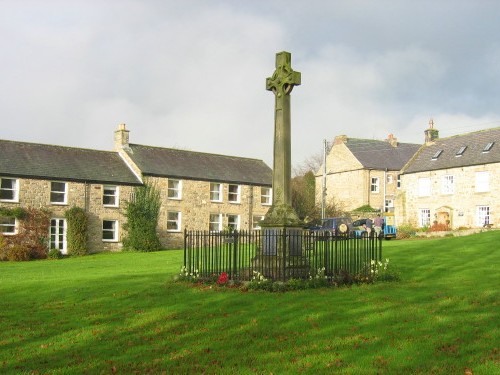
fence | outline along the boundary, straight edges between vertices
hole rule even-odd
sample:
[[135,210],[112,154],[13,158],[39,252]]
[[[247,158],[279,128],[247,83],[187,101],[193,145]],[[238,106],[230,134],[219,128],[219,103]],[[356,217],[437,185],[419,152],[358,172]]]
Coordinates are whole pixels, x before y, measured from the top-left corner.
[[382,260],[382,237],[366,236],[355,237],[353,233],[335,235],[331,232],[303,231],[299,229],[264,229],[260,231],[238,231],[230,232],[184,231],[184,265],[189,273],[196,273],[201,277],[210,277],[225,272],[230,279],[242,281],[251,279],[256,271],[267,278],[285,281],[291,278],[307,278],[321,270],[327,276],[334,276],[346,272],[352,275],[357,274],[366,274],[370,271],[367,266],[371,260]]

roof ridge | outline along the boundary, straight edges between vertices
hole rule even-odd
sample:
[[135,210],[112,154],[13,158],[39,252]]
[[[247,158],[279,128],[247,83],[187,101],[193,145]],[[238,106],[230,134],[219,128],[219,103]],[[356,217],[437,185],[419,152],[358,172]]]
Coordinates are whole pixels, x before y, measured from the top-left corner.
[[83,147],[67,146],[58,145],[34,142],[18,141],[0,139],[0,142],[6,142],[10,143],[32,145],[48,147],[66,149],[76,150],[89,151],[107,153],[117,154],[119,152],[112,150],[104,150],[88,148]]
[[434,142],[442,140],[446,140],[452,138],[457,138],[466,136],[471,135],[477,134],[490,131],[500,130],[500,127],[494,127],[496,128],[491,128],[478,130],[466,133],[462,133],[449,136],[445,137],[440,137],[434,140]]

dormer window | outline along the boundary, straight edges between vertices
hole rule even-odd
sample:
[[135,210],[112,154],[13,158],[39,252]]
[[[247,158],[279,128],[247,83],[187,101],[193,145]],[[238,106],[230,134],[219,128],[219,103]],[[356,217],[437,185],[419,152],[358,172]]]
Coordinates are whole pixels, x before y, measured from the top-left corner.
[[468,146],[463,146],[457,151],[455,156],[458,157],[462,156],[465,151],[467,147]]
[[482,151],[482,153],[488,153],[492,148],[495,142],[489,142],[484,148]]
[[441,154],[442,154],[443,150],[439,150],[432,156],[432,160],[437,160]]

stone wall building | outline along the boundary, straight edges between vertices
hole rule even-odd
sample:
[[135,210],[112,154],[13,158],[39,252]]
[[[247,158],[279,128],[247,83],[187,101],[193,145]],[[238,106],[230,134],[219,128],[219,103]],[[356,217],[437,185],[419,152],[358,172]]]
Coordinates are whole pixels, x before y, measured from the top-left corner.
[[129,132],[123,123],[115,133],[115,148],[132,169],[139,173],[144,181],[155,185],[160,191],[162,203],[158,231],[163,246],[167,248],[180,248],[183,244],[183,229],[219,231],[230,228],[240,230],[259,229],[259,224],[272,204],[272,170],[261,160],[222,155],[210,154],[169,148],[153,147],[129,143]]
[[[333,202],[345,211],[351,211],[362,206],[368,205],[381,211],[392,212],[394,208],[394,201],[398,186],[398,179],[399,171],[418,149],[420,145],[408,143],[399,143],[391,133],[385,141],[379,140],[349,138],[344,135],[335,137],[333,144],[326,158],[326,204]],[[324,165],[316,172],[316,201],[320,202],[322,198]]]
[[[121,249],[122,227],[125,219],[123,213],[124,202],[128,200],[133,187],[142,184],[140,180],[125,164],[118,153],[31,143],[0,140],[0,208],[39,208],[47,209],[51,216],[49,248],[55,248],[66,254],[67,248],[65,211],[74,206],[84,208],[87,213],[89,222],[89,252]],[[15,217],[0,217],[0,234],[7,236],[16,235],[20,229],[20,224]]]
[[429,128],[425,132],[425,143],[401,171],[401,188],[396,200],[396,225],[409,224],[418,227],[429,227],[435,223],[448,225],[453,229],[461,227],[474,228],[488,226],[499,227],[500,199],[500,128],[491,129],[443,138],[439,138],[439,133],[431,120]]

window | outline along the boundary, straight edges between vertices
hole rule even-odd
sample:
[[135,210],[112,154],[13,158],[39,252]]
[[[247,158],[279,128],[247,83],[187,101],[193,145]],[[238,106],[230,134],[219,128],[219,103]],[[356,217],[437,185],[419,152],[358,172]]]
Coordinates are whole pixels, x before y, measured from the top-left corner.
[[53,204],[66,204],[67,202],[67,183],[65,182],[51,182],[51,186],[50,201]]
[[102,231],[102,240],[105,242],[117,242],[118,240],[118,222],[115,220],[103,220]]
[[181,212],[169,211],[167,213],[167,231],[173,232],[177,232],[181,231]]
[[17,222],[15,218],[13,217],[0,217],[0,233],[4,235],[15,235],[17,232]]
[[442,179],[442,185],[441,190],[442,194],[453,194],[454,192],[454,176],[452,175],[444,175]]
[[232,203],[240,203],[240,186],[238,185],[229,184],[228,187],[228,201]]
[[271,205],[272,203],[272,189],[267,187],[261,187],[261,204],[264,205]]
[[377,177],[372,177],[371,180],[371,186],[370,191],[373,193],[379,193],[379,178]]
[[492,148],[495,142],[489,142],[484,148],[482,152],[483,153],[488,153]]
[[232,214],[228,215],[228,227],[232,230],[239,230],[240,228],[240,216],[238,215],[230,215]]
[[181,199],[182,185],[181,181],[179,180],[173,179],[169,179],[168,182],[168,198],[171,199]]
[[17,202],[18,200],[18,190],[19,184],[17,179],[4,178],[0,178],[0,201],[8,201]]
[[212,231],[221,231],[222,229],[222,214],[210,214],[209,221],[209,230]]
[[401,187],[401,175],[397,175],[397,189],[400,189]]
[[393,182],[393,176],[392,174],[388,174],[387,177],[387,184],[392,184]]
[[489,190],[489,172],[476,172],[475,180],[476,184],[476,192],[488,192]]
[[264,216],[260,215],[255,215],[253,216],[252,229],[256,230],[260,230],[261,228],[261,222],[264,218]]
[[385,212],[394,212],[394,200],[392,199],[386,199],[385,202]]
[[222,200],[222,184],[218,183],[210,183],[210,200],[214,202],[221,202]]
[[109,185],[104,185],[103,188],[103,205],[105,206],[118,207],[119,203],[118,188],[117,186]]
[[467,146],[463,146],[456,152],[455,157],[459,157],[463,155],[463,154],[467,148]]
[[477,222],[477,226],[485,226],[490,224],[491,223],[490,218],[490,207],[488,206],[478,206],[477,209],[477,217],[476,215]]
[[430,209],[424,208],[426,209],[420,209],[419,212],[419,221],[420,227],[426,227],[430,226]]
[[439,150],[432,156],[431,160],[437,160],[441,154],[442,154],[443,150]]
[[50,228],[49,237],[50,235],[49,244],[49,249],[59,249],[64,255],[67,251],[66,230],[66,219],[58,218],[53,218],[50,222]]
[[418,181],[418,195],[421,196],[430,196],[431,194],[431,183],[430,178],[419,178]]

